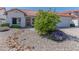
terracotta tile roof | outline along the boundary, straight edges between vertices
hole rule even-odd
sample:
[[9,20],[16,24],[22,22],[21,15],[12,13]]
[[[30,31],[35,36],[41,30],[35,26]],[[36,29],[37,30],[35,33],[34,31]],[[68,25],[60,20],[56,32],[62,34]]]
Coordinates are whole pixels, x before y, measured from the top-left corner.
[[23,15],[32,16],[36,16],[36,11],[28,10],[22,10],[16,9],[12,9],[8,11],[5,13],[15,10],[17,10],[23,13],[25,14]]
[[[22,10],[16,9],[13,9],[9,10],[9,11],[16,10],[17,10],[24,13],[25,15],[30,16],[36,16],[37,11],[29,10]],[[76,15],[72,15],[71,13],[71,15],[68,13],[64,13],[67,12],[73,12],[73,10],[68,10],[70,11],[60,12],[55,13],[60,16],[67,17],[78,17]],[[79,12],[79,10],[74,10],[74,12]],[[52,13],[53,13],[53,12],[52,11]],[[7,11],[7,12],[8,12],[8,11]]]
[[79,10],[67,10],[62,13],[64,13],[75,12],[79,12]]
[[79,12],[79,10],[75,10],[74,12]]
[[65,17],[77,17],[75,15],[71,15],[67,13],[57,13],[57,15]]
[[36,13],[36,11],[28,10],[20,10],[26,14],[24,15],[32,16],[36,16],[37,11]]

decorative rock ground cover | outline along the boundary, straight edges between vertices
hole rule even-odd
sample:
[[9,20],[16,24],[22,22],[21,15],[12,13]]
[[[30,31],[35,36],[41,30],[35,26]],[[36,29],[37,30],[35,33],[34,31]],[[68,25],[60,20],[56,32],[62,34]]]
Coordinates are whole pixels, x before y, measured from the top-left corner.
[[[16,29],[11,29],[8,31],[4,32],[0,32],[0,50],[3,51],[29,51],[27,50],[34,51],[62,51],[60,50],[64,51],[68,51],[77,50],[79,51],[79,42],[72,40],[73,39],[69,40],[63,41],[59,43],[55,41],[48,39],[49,38],[39,36],[34,30],[32,30],[25,28],[27,29],[22,29],[14,30]],[[79,30],[79,29],[73,29],[74,30],[70,29],[62,29],[61,31],[65,32],[66,34],[70,34],[74,35],[79,36],[79,32],[78,34]],[[14,34],[18,33],[17,34],[17,35]],[[74,31],[76,30],[77,32]],[[75,39],[77,38],[72,38]],[[77,34],[74,34],[75,33]]]

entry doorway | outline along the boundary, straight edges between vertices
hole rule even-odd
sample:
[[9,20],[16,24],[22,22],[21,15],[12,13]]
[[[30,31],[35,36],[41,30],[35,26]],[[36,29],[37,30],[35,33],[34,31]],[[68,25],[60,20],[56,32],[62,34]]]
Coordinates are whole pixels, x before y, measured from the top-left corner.
[[32,18],[28,17],[26,19],[26,25],[27,27],[31,26],[31,19]]

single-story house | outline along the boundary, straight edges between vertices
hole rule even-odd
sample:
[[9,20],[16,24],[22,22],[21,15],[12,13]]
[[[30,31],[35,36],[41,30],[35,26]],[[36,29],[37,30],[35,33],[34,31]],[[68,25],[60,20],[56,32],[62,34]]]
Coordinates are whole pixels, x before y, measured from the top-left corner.
[[[12,25],[13,24],[17,24],[22,27],[34,26],[33,25],[35,16],[36,16],[37,11],[29,10],[22,10],[16,9],[13,9],[6,11],[6,16],[5,14],[6,18],[7,19],[5,19],[7,23],[9,23],[11,27]],[[57,24],[57,27],[70,27],[71,24],[73,24],[77,27],[79,27],[79,10],[74,10],[70,11],[58,12],[57,11],[57,15],[61,16],[60,17],[61,22]],[[1,12],[0,11],[0,13],[1,13]],[[3,13],[4,13],[4,12],[3,11]],[[4,16],[4,18],[5,18],[5,17]]]
[[21,26],[22,27],[33,26],[34,18],[36,16],[36,12],[31,10],[21,10],[17,9],[14,9],[7,11],[6,16],[7,14],[7,21],[10,25],[11,26],[13,24],[17,24]]

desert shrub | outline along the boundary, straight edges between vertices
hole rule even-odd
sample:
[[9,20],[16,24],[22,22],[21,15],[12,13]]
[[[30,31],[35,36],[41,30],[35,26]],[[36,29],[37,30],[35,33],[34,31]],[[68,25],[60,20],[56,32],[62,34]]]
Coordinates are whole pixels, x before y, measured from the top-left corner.
[[59,19],[60,17],[56,14],[51,12],[45,11],[40,11],[36,14],[38,15],[35,17],[34,25],[35,29],[39,34],[44,35],[49,33],[50,32],[54,31],[56,28],[57,23],[61,22],[60,21]]
[[11,28],[21,28],[21,26],[17,24],[12,24]]

